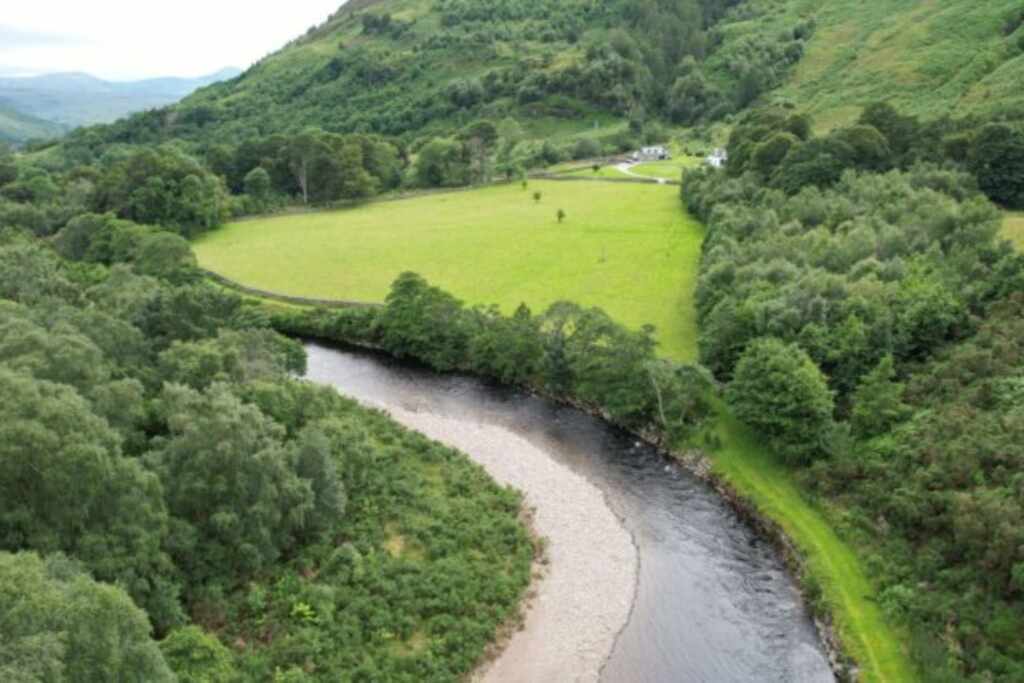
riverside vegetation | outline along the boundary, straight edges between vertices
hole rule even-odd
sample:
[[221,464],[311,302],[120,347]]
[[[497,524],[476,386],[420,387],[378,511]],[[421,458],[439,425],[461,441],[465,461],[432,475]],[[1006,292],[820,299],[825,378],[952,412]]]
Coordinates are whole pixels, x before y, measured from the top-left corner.
[[0,589],[0,670],[5,680],[276,680],[454,680],[474,667],[502,623],[514,617],[530,576],[534,547],[521,521],[519,494],[498,487],[463,456],[420,437],[328,390],[289,378],[306,365],[302,346],[274,333],[262,313],[200,279],[187,243],[168,233],[101,216],[80,215],[59,235],[54,249],[7,230],[0,238]]

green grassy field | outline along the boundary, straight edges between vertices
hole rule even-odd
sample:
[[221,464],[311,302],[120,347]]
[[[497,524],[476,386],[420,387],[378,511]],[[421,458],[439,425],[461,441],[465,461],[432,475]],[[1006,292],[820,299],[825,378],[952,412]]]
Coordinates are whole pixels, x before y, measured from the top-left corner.
[[1019,249],[1024,250],[1024,212],[1010,212],[1005,215],[1003,229],[1003,235],[1017,246]]
[[592,165],[587,165],[581,166],[575,161],[573,166],[567,165],[563,167],[553,167],[560,170],[551,171],[581,177],[614,178],[620,179],[630,177],[623,173],[614,165],[603,165],[595,172]]
[[[206,236],[194,245],[201,265],[243,284],[289,295],[382,302],[393,279],[403,271],[413,270],[470,303],[499,303],[507,312],[523,301],[538,311],[560,298],[599,307],[629,326],[655,325],[664,355],[685,361],[696,357],[696,324],[693,300],[703,229],[681,211],[676,187],[622,184],[613,191],[601,183],[531,181],[526,191],[516,184],[367,205],[353,209],[240,221]],[[568,215],[562,225],[556,219],[558,208]],[[534,202],[533,191],[543,192],[542,201]]]
[[701,160],[690,156],[677,156],[670,160],[642,163],[635,166],[630,169],[635,174],[649,177],[673,180],[679,180],[684,169],[697,167],[701,164]]

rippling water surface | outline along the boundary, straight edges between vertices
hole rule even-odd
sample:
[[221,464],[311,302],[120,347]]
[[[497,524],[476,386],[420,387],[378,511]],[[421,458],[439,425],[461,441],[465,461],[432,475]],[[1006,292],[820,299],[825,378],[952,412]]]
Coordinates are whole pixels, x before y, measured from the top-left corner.
[[600,487],[635,538],[641,561],[638,589],[633,612],[602,675],[606,683],[753,682],[817,683],[834,681],[814,627],[801,604],[794,584],[770,545],[758,538],[709,487],[634,438],[574,409],[466,377],[440,375],[377,355],[308,344],[310,379],[334,385],[345,394],[362,401],[501,426],[534,443]]

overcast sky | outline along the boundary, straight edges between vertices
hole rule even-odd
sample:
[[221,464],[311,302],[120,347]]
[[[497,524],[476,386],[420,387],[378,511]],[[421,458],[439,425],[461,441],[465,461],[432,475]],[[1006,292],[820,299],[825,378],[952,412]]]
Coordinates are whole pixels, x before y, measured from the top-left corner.
[[343,4],[344,0],[172,0],[168,3],[149,0],[0,0],[0,75],[29,75],[53,72],[81,71],[114,81],[160,76],[199,76],[230,66],[244,68],[301,34],[312,25],[320,23]]

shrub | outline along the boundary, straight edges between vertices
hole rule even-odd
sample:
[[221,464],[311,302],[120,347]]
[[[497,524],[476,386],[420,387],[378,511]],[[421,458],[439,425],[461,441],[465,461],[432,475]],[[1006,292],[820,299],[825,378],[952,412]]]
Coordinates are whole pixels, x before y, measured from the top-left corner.
[[727,389],[726,399],[738,417],[770,440],[772,444],[789,464],[802,465],[821,457],[828,452],[828,439],[833,430],[834,399],[824,375],[810,357],[800,347],[771,338],[763,338],[752,343],[740,359],[734,379]]

